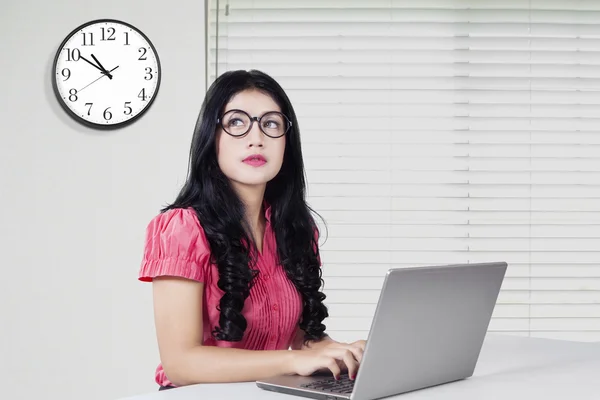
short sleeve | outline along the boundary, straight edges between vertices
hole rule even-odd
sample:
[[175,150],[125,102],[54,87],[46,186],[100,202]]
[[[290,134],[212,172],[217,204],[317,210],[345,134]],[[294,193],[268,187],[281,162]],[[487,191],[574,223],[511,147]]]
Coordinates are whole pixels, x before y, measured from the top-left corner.
[[210,261],[210,249],[203,230],[193,209],[189,208],[178,208],[166,211],[153,218],[146,228],[143,256],[138,279],[144,282],[151,282],[156,276],[174,276],[204,282],[207,275]]

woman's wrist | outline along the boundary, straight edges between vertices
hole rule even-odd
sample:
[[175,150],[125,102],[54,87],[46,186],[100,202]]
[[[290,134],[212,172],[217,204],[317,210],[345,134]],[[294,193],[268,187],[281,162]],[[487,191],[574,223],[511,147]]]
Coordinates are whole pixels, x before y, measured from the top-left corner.
[[283,358],[283,364],[282,369],[283,375],[293,375],[297,374],[296,368],[297,358],[298,352],[302,350],[288,350]]
[[308,342],[304,343],[302,348],[305,349],[314,349],[326,346],[332,343],[336,342],[327,335],[324,335],[321,339],[313,340],[309,340]]

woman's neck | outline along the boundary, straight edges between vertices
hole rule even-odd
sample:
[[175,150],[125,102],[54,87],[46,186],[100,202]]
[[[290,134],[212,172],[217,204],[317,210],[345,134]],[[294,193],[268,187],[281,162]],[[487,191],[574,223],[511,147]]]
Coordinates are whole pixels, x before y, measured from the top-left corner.
[[233,185],[245,208],[245,216],[249,231],[248,233],[253,239],[257,246],[258,250],[262,253],[262,241],[264,234],[266,223],[263,207],[264,195],[266,185],[256,186],[251,186],[235,184]]

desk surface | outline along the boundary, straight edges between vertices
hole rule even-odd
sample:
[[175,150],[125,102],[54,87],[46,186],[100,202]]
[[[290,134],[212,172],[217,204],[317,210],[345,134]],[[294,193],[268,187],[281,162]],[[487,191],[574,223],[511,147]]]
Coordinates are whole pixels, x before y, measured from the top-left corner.
[[[474,375],[469,379],[390,397],[386,399],[411,400],[509,400],[528,399],[559,400],[569,399],[586,400],[600,400],[600,343],[574,342],[493,334],[487,335]],[[225,400],[242,399],[246,400],[303,399],[299,397],[266,391],[256,387],[255,383],[235,383],[233,384],[209,384],[195,385],[130,397],[121,400],[203,400],[216,399]]]

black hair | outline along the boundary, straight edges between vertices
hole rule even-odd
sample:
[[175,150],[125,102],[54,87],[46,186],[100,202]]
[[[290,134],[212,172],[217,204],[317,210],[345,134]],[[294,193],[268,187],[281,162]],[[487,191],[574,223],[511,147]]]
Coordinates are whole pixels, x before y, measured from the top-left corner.
[[247,327],[247,322],[242,313],[245,300],[249,295],[251,285],[258,272],[252,268],[256,261],[256,256],[252,246],[247,245],[253,241],[246,231],[244,206],[218,165],[216,150],[217,121],[234,95],[248,89],[256,89],[270,96],[292,123],[287,135],[282,166],[279,172],[266,186],[264,199],[271,207],[270,221],[276,240],[279,263],[302,296],[303,308],[300,327],[305,333],[304,340],[318,340],[324,336],[325,326],[322,321],[328,317],[328,311],[323,302],[326,296],[320,290],[323,283],[319,261],[319,230],[311,214],[312,210],[305,200],[306,184],[298,121],[291,103],[283,88],[271,77],[263,72],[255,70],[239,70],[222,73],[211,85],[207,91],[196,123],[190,150],[188,176],[175,201],[160,211],[178,208],[193,208],[209,242],[212,262],[217,265],[219,274],[218,287],[224,292],[218,307],[220,312],[219,325],[213,329],[212,334],[217,340],[240,341]]

